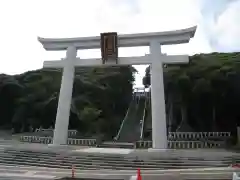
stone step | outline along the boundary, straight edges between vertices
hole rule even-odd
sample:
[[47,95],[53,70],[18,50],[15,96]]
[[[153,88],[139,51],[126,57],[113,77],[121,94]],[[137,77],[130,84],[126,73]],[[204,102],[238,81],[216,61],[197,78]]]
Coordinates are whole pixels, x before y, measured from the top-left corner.
[[105,148],[123,148],[130,149],[134,149],[135,145],[134,143],[117,142],[104,142],[100,144],[99,143],[98,147]]
[[39,152],[23,151],[10,150],[6,150],[5,153],[18,156],[26,156],[39,157],[37,156],[45,157],[64,158],[68,157],[72,159],[86,160],[97,161],[103,161],[101,160],[108,161],[113,161],[126,162],[130,161],[137,162],[141,162],[141,163],[145,162],[149,163],[152,162],[159,163],[157,162],[163,163],[167,163],[182,162],[186,163],[187,162],[193,162],[200,163],[205,162],[203,163],[220,162],[218,161],[226,162],[230,162],[234,160],[240,159],[240,157],[239,156],[229,157],[224,157],[215,159],[201,158],[190,158],[185,157],[171,158],[164,158],[150,159],[144,160],[138,159],[134,157],[126,157],[114,155],[95,154],[83,153],[68,154],[48,153]]
[[173,169],[183,169],[192,168],[190,169],[197,168],[201,168],[214,167],[212,166],[186,166],[188,165],[182,166],[165,166],[161,168],[157,166],[149,167],[143,166],[139,166],[135,167],[131,166],[127,167],[128,166],[114,166],[107,164],[95,165],[97,164],[87,164],[89,165],[83,164],[75,164],[70,162],[66,163],[68,162],[62,163],[64,162],[56,162],[42,161],[28,160],[22,161],[24,160],[18,161],[17,161],[14,159],[9,160],[0,158],[0,160],[6,164],[23,165],[34,166],[45,167],[54,168],[58,168],[71,169],[72,165],[74,164],[75,168],[83,170],[84,169],[106,169],[125,170],[136,170],[139,168],[141,168],[143,170],[150,170]]
[[105,161],[107,162],[101,162],[83,161],[85,160],[79,161],[78,159],[76,160],[72,160],[66,159],[56,160],[44,158],[38,158],[40,157],[35,158],[31,157],[24,157],[18,158],[13,156],[11,157],[0,157],[0,158],[2,161],[11,160],[20,161],[18,162],[26,161],[25,159],[29,159],[31,160],[26,160],[30,162],[33,161],[49,162],[48,161],[52,163],[58,163],[58,164],[62,163],[66,164],[85,165],[92,165],[94,164],[96,166],[111,165],[113,167],[122,167],[120,166],[129,167],[140,167],[153,168],[157,167],[161,168],[174,167],[180,167],[184,166],[193,167],[193,166],[198,167],[212,167],[210,166],[219,167],[225,167],[226,165],[217,162],[215,163],[208,164],[190,163],[160,163],[162,164],[158,163],[143,163],[145,164],[139,163],[127,163],[111,162]]
[[[139,168],[144,170],[175,169],[195,168],[218,167],[228,167],[233,161],[234,157],[216,159],[214,160],[206,158],[190,158],[186,157],[172,158],[164,158],[141,160],[135,158],[137,157],[128,157],[123,155],[115,154],[103,154],[99,153],[92,154],[86,153],[63,153],[44,151],[45,152],[26,150],[21,150],[10,148],[4,152],[0,152],[0,162],[11,165],[22,165],[42,167],[70,169],[73,165],[77,168],[75,169],[96,170],[106,169],[111,170],[128,170],[132,169],[135,170]],[[234,160],[240,162],[240,158]]]
[[20,154],[22,155],[14,155],[0,156],[1,157],[7,157],[11,158],[11,157],[16,159],[21,158],[41,159],[47,159],[51,161],[67,161],[76,162],[74,161],[85,163],[89,162],[92,163],[98,164],[103,163],[103,161],[108,163],[108,164],[126,165],[124,166],[131,165],[145,165],[149,166],[164,165],[182,165],[186,164],[197,165],[201,166],[202,165],[211,165],[220,166],[224,164],[231,164],[232,162],[231,160],[219,161],[176,161],[169,161],[171,162],[165,161],[124,161],[114,160],[94,159],[89,159],[82,157],[63,157],[65,156],[60,157],[52,156],[53,157],[45,156],[38,156],[24,155]]
[[[176,151],[178,152],[163,152],[165,153],[161,155],[163,156],[158,156],[157,159],[156,158],[156,156],[150,157],[152,156],[148,156],[148,159],[154,160],[162,159],[169,160],[173,159],[174,160],[178,159],[201,160],[212,160],[229,158],[240,158],[240,155],[236,154],[226,153],[217,154],[215,151],[213,154],[213,151],[209,152],[199,151],[195,151],[187,152],[189,151],[184,151],[184,153],[180,152]],[[58,154],[60,155],[65,154],[73,156],[80,156],[97,157],[122,159],[126,157],[126,155],[125,154],[97,153],[89,153],[85,151],[57,151],[54,149],[47,148],[45,149],[34,149],[30,148],[21,149],[13,147],[14,148],[9,147],[11,148],[5,148],[5,152],[31,153],[38,154],[56,155]],[[147,152],[143,152],[145,153],[134,153],[133,157],[132,155],[128,156],[127,154],[127,159],[140,159],[145,156]],[[141,156],[139,158],[138,154],[139,155]],[[151,155],[151,153],[148,154]]]
[[7,155],[3,156],[3,155],[0,157],[5,158],[12,158],[19,159],[24,158],[39,159],[43,159],[51,161],[68,161],[75,162],[75,161],[84,163],[85,162],[89,162],[98,164],[99,163],[106,162],[109,164],[115,164],[122,165],[120,164],[129,165],[127,164],[132,165],[180,165],[184,164],[199,165],[197,164],[204,165],[220,165],[228,163],[231,163],[231,161],[222,161],[224,162],[218,161],[203,162],[187,161],[176,161],[168,162],[160,161],[156,162],[148,161],[126,161],[110,160],[112,161],[101,159],[103,160],[96,160],[80,158],[64,157],[59,157],[41,156],[34,156],[22,155],[18,156],[14,155]]
[[136,163],[145,164],[176,164],[174,163],[181,164],[189,163],[196,164],[215,164],[221,162],[230,163],[234,160],[232,159],[221,159],[217,160],[197,159],[192,159],[194,160],[182,158],[176,159],[171,159],[165,160],[167,159],[147,160],[138,160],[129,158],[129,159],[124,158],[124,159],[110,157],[106,158],[105,157],[97,156],[96,155],[92,157],[87,155],[83,156],[83,155],[78,156],[55,154],[54,155],[52,154],[49,155],[45,154],[29,152],[30,153],[19,153],[13,152],[15,153],[8,153],[8,154],[17,158],[18,156],[21,157],[41,158],[50,158],[54,160],[60,159],[71,160],[85,161],[98,162],[106,161],[110,163],[133,163],[138,164]]
[[174,163],[162,163],[160,164],[156,163],[150,164],[135,163],[120,163],[116,161],[111,163],[107,161],[101,160],[103,161],[92,162],[94,161],[83,159],[70,159],[72,158],[57,160],[58,159],[53,160],[51,156],[38,156],[34,157],[30,156],[17,156],[6,154],[7,155],[11,157],[6,157],[2,156],[0,157],[0,161],[3,162],[11,164],[25,165],[38,166],[43,166],[57,168],[57,167],[66,168],[71,168],[72,163],[73,164],[78,168],[83,169],[90,169],[88,168],[95,169],[127,169],[131,168],[135,169],[139,168],[146,169],[159,169],[168,168],[166,169],[173,168],[171,169],[180,168],[187,168],[192,167],[190,168],[199,167],[225,167],[226,165],[218,162],[214,163],[207,164],[197,163],[181,163],[179,164],[178,162]]

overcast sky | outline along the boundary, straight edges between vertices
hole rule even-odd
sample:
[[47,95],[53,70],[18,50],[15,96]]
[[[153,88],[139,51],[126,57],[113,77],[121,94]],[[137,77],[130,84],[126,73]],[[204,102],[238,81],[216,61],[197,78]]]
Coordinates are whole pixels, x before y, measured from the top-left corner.
[[[163,52],[170,54],[185,54],[206,53],[214,51],[240,51],[240,0],[0,0],[0,73],[15,74],[21,73],[25,71],[41,68],[44,60],[58,60],[65,56],[65,52],[45,52],[41,45],[37,40],[37,36],[46,37],[70,37],[95,36],[103,32],[115,31],[119,34],[124,33],[132,33],[162,31],[186,28],[198,25],[198,29],[194,37],[189,44],[171,46],[163,47]],[[120,56],[143,55],[149,51],[147,47],[138,48],[120,49]],[[79,51],[78,56],[85,58],[100,57],[100,50],[92,50],[90,51]],[[141,78],[144,74],[145,66],[137,67],[139,73],[136,84],[141,86]]]

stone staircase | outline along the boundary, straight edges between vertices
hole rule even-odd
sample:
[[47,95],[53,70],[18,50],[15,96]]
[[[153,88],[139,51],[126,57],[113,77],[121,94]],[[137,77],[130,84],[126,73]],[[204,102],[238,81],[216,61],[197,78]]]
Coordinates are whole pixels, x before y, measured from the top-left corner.
[[118,133],[115,138],[116,141],[121,142],[130,142],[128,143],[134,142],[140,139],[140,120],[142,119],[142,115],[144,110],[145,97],[133,97],[132,101],[130,104],[129,108],[125,117],[124,120],[123,120]]
[[[150,153],[146,150],[131,150],[137,153],[122,154],[87,153],[87,151],[76,152],[75,150],[80,148],[72,145],[77,145],[100,147],[125,148],[148,148],[152,146],[150,141],[141,141],[134,143],[104,142],[99,146],[95,139],[79,139],[69,138],[68,143],[73,146],[68,146],[67,149],[57,149],[49,148],[48,143],[51,143],[52,137],[21,136],[21,140],[24,141],[31,142],[26,144],[21,143],[0,149],[0,165],[7,166],[22,166],[38,168],[45,167],[49,168],[70,170],[73,164],[77,171],[94,171],[95,173],[105,171],[109,172],[118,171],[122,173],[127,172],[136,172],[136,168],[140,168],[145,172],[177,170],[178,169],[193,169],[194,171],[200,168],[225,168],[232,164],[240,163],[240,155],[234,153],[232,154],[218,148],[219,146],[218,142],[209,144],[201,140],[206,139],[225,139],[231,136],[229,132],[190,132],[178,133],[174,132],[169,134],[169,146],[177,150],[169,150],[165,153],[154,153]],[[228,175],[223,172],[224,176],[218,175],[218,180],[224,180],[229,179],[229,171]],[[2,144],[11,144],[13,141],[2,140]],[[196,175],[190,175],[196,177],[200,177],[196,172]],[[20,178],[15,178],[9,177],[9,179],[22,179]],[[74,135],[75,131],[71,131],[71,135]],[[200,148],[209,148],[207,149],[198,149]],[[206,178],[210,180],[215,178]],[[194,178],[199,180],[202,178]]]
[[220,157],[215,158],[209,157],[198,157],[182,156],[179,154],[175,154],[171,153],[167,155],[167,154],[161,157],[155,158],[148,157],[142,158],[142,156],[114,154],[89,153],[83,152],[66,151],[58,152],[47,150],[26,150],[14,148],[6,148],[4,152],[0,152],[0,164],[9,165],[20,165],[41,167],[56,168],[70,169],[74,165],[76,169],[85,170],[99,170],[103,169],[110,170],[137,170],[138,167],[144,170],[176,169],[197,168],[227,167],[233,163],[240,163],[240,156],[230,157]]

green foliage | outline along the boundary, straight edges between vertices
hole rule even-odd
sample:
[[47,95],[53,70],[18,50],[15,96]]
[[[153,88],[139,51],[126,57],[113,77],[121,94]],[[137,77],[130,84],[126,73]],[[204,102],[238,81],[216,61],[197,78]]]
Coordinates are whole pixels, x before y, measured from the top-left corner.
[[[166,104],[172,103],[175,108],[173,114],[176,124],[179,124],[184,121],[189,123],[195,130],[202,131],[221,130],[234,132],[236,129],[236,125],[240,123],[239,119],[240,115],[238,108],[237,108],[240,104],[240,90],[239,86],[240,78],[240,53],[214,53],[210,54],[200,54],[190,57],[190,60],[189,64],[183,65],[169,65],[164,67],[164,76]],[[150,86],[150,69],[149,66],[146,70],[146,74],[143,80],[145,86]],[[166,112],[170,112],[168,108]]]
[[[121,120],[124,116],[130,100],[131,100],[135,69],[131,67],[98,68],[76,68],[71,108],[70,123],[69,128],[73,129],[77,129],[84,135],[86,134],[91,135],[97,133],[103,133],[110,137],[113,136],[118,129]],[[23,130],[28,130],[29,126],[35,128],[42,127],[47,128],[51,126],[54,127],[59,94],[62,72],[60,69],[42,69],[35,71],[30,71],[23,74],[12,76],[4,75],[0,75],[0,112],[1,118],[0,125],[4,125],[12,126],[16,132]]]
[[89,107],[84,107],[84,109],[80,111],[80,118],[85,121],[90,122],[94,121],[98,119],[101,113],[101,111],[95,108]]
[[[168,65],[164,66],[164,75],[166,107],[167,116],[176,126],[172,129],[182,131],[190,129],[188,125],[197,131],[230,131],[235,132],[236,126],[240,124],[240,113],[239,109],[240,103],[240,53],[213,53],[211,54],[200,54],[190,57],[190,63],[183,65]],[[121,122],[124,117],[131,100],[135,69],[131,67],[114,67],[110,68],[76,68],[72,99],[69,129],[77,129],[84,135],[103,134],[109,138],[116,135]],[[61,79],[61,70],[57,69],[43,69],[35,71],[30,71],[23,74],[12,76],[0,74],[0,113],[1,117],[0,126],[13,127],[16,132],[23,130],[27,131],[30,125],[35,128],[42,126],[43,128],[54,127]],[[148,67],[143,82],[146,87],[150,86],[150,67]]]

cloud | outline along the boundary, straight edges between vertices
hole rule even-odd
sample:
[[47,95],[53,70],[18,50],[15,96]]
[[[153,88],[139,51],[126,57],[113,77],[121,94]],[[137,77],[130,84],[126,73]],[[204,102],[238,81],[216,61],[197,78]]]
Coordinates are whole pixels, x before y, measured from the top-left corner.
[[130,14],[134,14],[132,15],[139,13],[140,13],[140,9],[139,5],[138,0],[130,0],[132,1],[126,0],[108,0],[108,1],[110,5],[111,6],[112,6],[119,9],[120,8],[124,9]]
[[240,1],[237,2],[233,3],[232,3],[226,11],[220,16],[219,17],[216,27],[215,32],[216,30],[216,35],[219,37],[218,42],[219,50],[224,51],[240,51],[240,40],[239,42],[240,36],[240,23],[239,25],[240,19]]
[[[202,52],[210,52],[214,50],[223,50],[236,48],[239,44],[236,37],[239,37],[239,15],[237,14],[239,10],[239,1],[231,1],[230,3],[220,0],[167,0],[69,0],[8,0],[6,1],[0,1],[0,23],[1,27],[0,36],[1,62],[0,72],[11,74],[20,73],[29,70],[41,68],[44,60],[48,59],[57,60],[65,56],[65,52],[45,52],[40,44],[37,40],[37,36],[48,37],[69,37],[92,36],[98,35],[102,32],[116,31],[120,34],[146,32],[162,31],[180,29],[198,25],[196,34],[189,44],[178,45],[174,46],[164,46],[162,49],[163,53],[174,54],[192,54]],[[148,48],[144,47],[137,48],[120,48],[120,56],[143,55],[148,52]],[[79,51],[78,55],[83,58],[94,57],[100,56],[100,50],[92,50],[90,51]],[[140,70],[140,76],[144,75],[145,66],[141,66],[137,68]],[[137,84],[141,84],[141,78],[137,78]],[[218,5],[223,2],[224,5]]]
[[200,23],[202,26],[209,42],[209,43],[213,49],[213,51],[239,51],[240,49],[240,44],[238,40],[240,37],[240,12],[239,14],[240,8],[240,1],[238,0],[202,0],[201,3],[201,12],[202,16],[201,23]]

